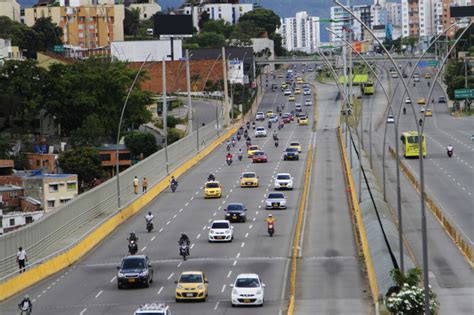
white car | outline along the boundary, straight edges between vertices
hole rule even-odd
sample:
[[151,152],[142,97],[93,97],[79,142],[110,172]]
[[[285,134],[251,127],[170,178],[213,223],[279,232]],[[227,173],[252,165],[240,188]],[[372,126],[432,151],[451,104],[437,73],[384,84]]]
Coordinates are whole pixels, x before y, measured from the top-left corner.
[[303,95],[311,95],[311,90],[309,89],[304,89],[303,91]]
[[394,123],[395,121],[394,120],[394,116],[393,115],[389,115],[387,118],[387,123]]
[[291,90],[289,89],[285,89],[284,91],[284,95],[287,96],[291,95]]
[[258,121],[261,120],[265,120],[265,114],[262,112],[257,112],[256,116],[256,120]]
[[255,137],[265,137],[267,136],[267,132],[265,128],[263,127],[257,127],[255,131]]
[[288,173],[278,173],[275,178],[274,185],[275,190],[282,189],[288,189],[292,190],[293,188],[293,177]]
[[420,82],[420,78],[418,76],[414,77],[416,76],[413,77],[414,82]]
[[299,103],[295,105],[295,111],[298,112],[302,111],[302,108],[301,103],[300,105]]
[[232,287],[231,300],[232,306],[247,305],[254,305],[263,306],[264,300],[264,290],[265,284],[262,283],[258,275],[248,273],[250,274],[239,274],[234,283],[230,286]]
[[231,242],[233,239],[233,227],[230,222],[231,221],[225,220],[213,220],[209,228],[209,236],[208,238],[209,242]]
[[411,100],[410,97],[406,97],[405,104],[411,104]]
[[306,99],[305,102],[305,106],[312,106],[312,101],[310,99]]
[[170,307],[168,305],[155,303],[150,303],[142,305],[134,312],[134,315],[171,315]]
[[392,72],[391,74],[391,78],[398,78],[398,74],[396,72]]
[[278,116],[274,114],[273,114],[269,117],[269,121],[273,123],[279,122],[278,121]]
[[425,111],[425,106],[421,106],[420,111],[420,113],[424,113]]

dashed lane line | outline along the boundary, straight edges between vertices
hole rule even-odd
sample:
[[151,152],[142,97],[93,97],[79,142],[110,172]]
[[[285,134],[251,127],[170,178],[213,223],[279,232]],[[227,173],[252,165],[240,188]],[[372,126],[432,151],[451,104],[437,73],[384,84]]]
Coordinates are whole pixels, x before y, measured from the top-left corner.
[[103,292],[103,290],[101,290],[96,294],[95,298],[97,299]]

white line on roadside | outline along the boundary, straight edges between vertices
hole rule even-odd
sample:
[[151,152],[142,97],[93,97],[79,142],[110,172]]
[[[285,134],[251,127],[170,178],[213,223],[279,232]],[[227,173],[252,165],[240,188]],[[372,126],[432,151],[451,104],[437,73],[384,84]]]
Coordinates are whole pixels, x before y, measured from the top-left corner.
[[150,241],[154,241],[156,238],[156,236],[153,236],[150,240]]
[[196,237],[196,239],[199,239],[201,235],[201,233],[199,233]]
[[97,299],[103,292],[103,290],[99,291],[95,297]]
[[195,245],[195,243],[193,243],[192,245],[191,243],[190,249],[192,249]]
[[193,198],[192,196],[190,200],[192,201],[194,199],[194,195]]
[[204,231],[207,227],[206,225],[205,225],[202,230]]
[[41,296],[41,294],[37,295],[37,298],[40,298]]
[[227,278],[231,278],[230,277],[232,273],[232,270],[229,270],[228,275],[227,273]]
[[180,266],[181,266],[183,262],[181,261],[177,266],[178,269]]
[[234,267],[237,263],[237,260],[234,260],[233,265]]
[[163,290],[165,288],[163,286],[161,287],[160,288],[157,293],[158,296]]
[[167,279],[168,280],[169,280],[174,276],[174,272],[172,272]]
[[144,250],[148,247],[144,246],[141,250],[141,252],[146,251]]
[[253,225],[251,224],[249,227],[249,229],[252,229]]
[[223,286],[221,290],[221,294],[222,293],[225,291],[226,285],[227,284],[223,284]]
[[254,223],[256,221],[256,217],[255,216],[252,220]]
[[181,212],[185,209],[182,208],[178,211]]
[[172,222],[170,221],[169,221],[165,224],[168,225]]
[[159,232],[160,234],[163,230],[163,228],[160,228]]
[[242,242],[241,247],[242,249],[245,245],[245,242]]
[[217,212],[215,212],[214,211],[213,216],[216,216],[217,214]]
[[236,256],[236,258],[239,258],[240,256],[240,251]]
[[[259,211],[256,211],[256,215],[260,214],[259,213]],[[260,205],[260,207],[261,207],[261,206]]]
[[245,238],[247,238],[249,234],[248,231],[245,235]]
[[33,298],[32,303],[35,303],[36,301],[36,299],[34,299]]
[[189,203],[188,201],[185,205],[186,208],[189,204]]
[[79,314],[79,315],[83,315],[87,310],[87,308],[84,308]]
[[199,194],[199,191],[198,191],[194,194],[197,195]]
[[221,206],[219,206],[218,209],[219,210],[223,207]]
[[110,281],[110,283],[114,282],[116,280],[116,276],[114,276]]
[[220,302],[219,301],[217,302],[216,303],[214,307],[214,310],[217,310],[218,307]]
[[177,215],[176,213],[173,217],[174,220],[177,216]]

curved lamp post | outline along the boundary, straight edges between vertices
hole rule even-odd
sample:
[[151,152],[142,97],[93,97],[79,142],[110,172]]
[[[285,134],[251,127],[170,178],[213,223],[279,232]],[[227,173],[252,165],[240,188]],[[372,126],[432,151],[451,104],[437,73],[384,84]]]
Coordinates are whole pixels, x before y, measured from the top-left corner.
[[117,132],[116,149],[116,173],[117,195],[117,203],[119,210],[121,207],[121,196],[120,192],[119,159],[119,149],[120,133],[124,114],[128,101],[129,98],[142,70],[150,55],[151,54],[148,54],[136,74],[131,86],[130,87],[123,105],[121,113]]

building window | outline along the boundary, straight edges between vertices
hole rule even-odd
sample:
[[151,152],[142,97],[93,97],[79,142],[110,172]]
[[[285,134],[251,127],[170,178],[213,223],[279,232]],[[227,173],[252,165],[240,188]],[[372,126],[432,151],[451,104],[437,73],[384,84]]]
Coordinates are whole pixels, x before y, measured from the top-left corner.
[[9,218],[9,226],[15,226],[15,218],[11,218],[10,220]]
[[119,153],[119,160],[131,160],[131,156],[130,153]]
[[60,204],[64,204],[70,201],[72,199],[60,199]]
[[55,206],[55,200],[49,200],[48,199],[47,204],[49,208],[54,208]]
[[111,154],[100,154],[100,160],[103,161],[111,161]]
[[49,184],[49,192],[57,192],[59,188],[59,185],[57,184]]
[[68,191],[72,190],[76,190],[77,188],[77,183],[75,182],[68,182],[67,185],[67,189]]

